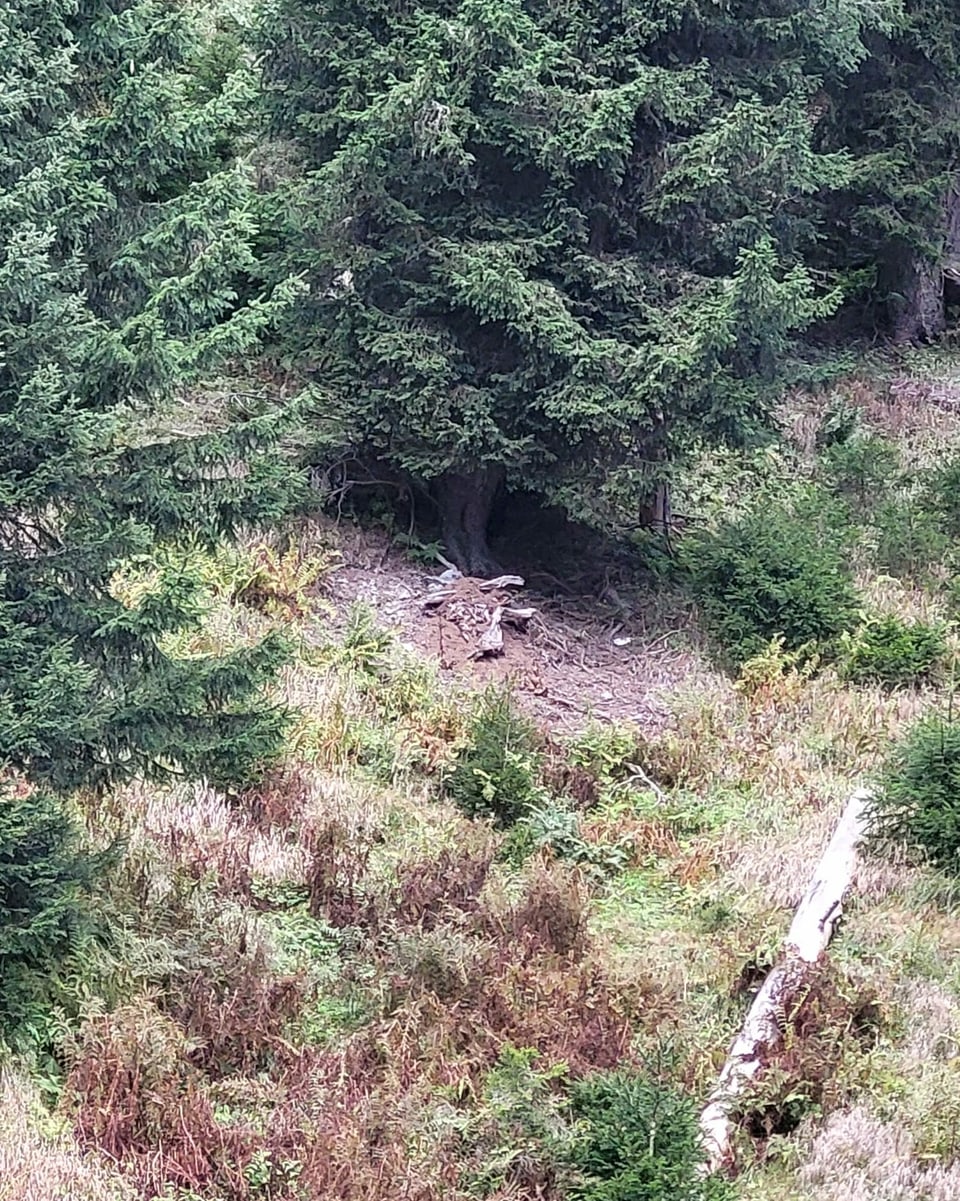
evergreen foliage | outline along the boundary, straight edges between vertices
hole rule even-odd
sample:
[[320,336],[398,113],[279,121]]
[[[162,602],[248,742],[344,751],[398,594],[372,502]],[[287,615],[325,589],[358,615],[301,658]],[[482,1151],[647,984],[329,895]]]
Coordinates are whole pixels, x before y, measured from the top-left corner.
[[922,717],[893,749],[885,765],[870,807],[869,826],[873,841],[881,847],[903,847],[922,852],[932,864],[953,875],[960,873],[960,724],[951,717],[934,716]]
[[6,132],[0,156],[0,685],[0,761],[59,791],[180,770],[224,780],[245,776],[276,744],[280,715],[250,708],[281,653],[275,642],[223,659],[170,660],[158,647],[158,638],[193,617],[189,582],[175,576],[135,608],[126,608],[111,594],[111,578],[124,560],[152,553],[163,540],[188,539],[209,545],[249,521],[278,518],[289,505],[290,489],[276,455],[250,456],[276,439],[275,423],[262,416],[192,437],[164,428],[161,404],[252,344],[259,331],[289,300],[288,284],[247,305],[236,304],[236,277],[251,266],[254,232],[248,184],[237,168],[220,168],[222,130],[230,126],[243,83],[233,77],[205,101],[190,96],[189,63],[200,43],[188,9],[162,0],[31,0],[0,11],[0,40]]
[[508,827],[525,815],[533,804],[544,799],[544,791],[540,782],[541,759],[538,734],[534,725],[518,711],[509,691],[489,689],[479,699],[467,733],[468,740],[445,784],[446,795],[469,817],[492,817],[499,826]]
[[949,651],[943,628],[923,622],[907,622],[892,613],[868,618],[854,634],[845,633],[841,639],[841,656],[839,667],[841,677],[855,683],[878,683],[888,688],[918,684],[929,678],[943,663]]
[[924,483],[919,506],[922,512],[932,515],[946,534],[953,540],[960,539],[960,458],[952,457],[938,464],[929,474]]
[[414,479],[431,482],[442,511],[448,552],[470,570],[489,566],[483,536],[492,496],[501,482],[534,490],[594,523],[623,522],[612,501],[633,496],[627,523],[673,461],[701,442],[746,438],[762,424],[793,334],[835,310],[842,293],[807,268],[818,239],[813,199],[851,184],[850,155],[820,149],[817,116],[822,77],[843,80],[867,54],[863,38],[888,6],[858,5],[800,16],[780,5],[614,7],[592,0],[564,5],[464,0],[399,9],[381,0],[359,7],[336,0],[280,0],[266,10],[261,29],[266,112],[274,135],[295,144],[304,173],[272,196],[276,277],[294,266],[309,271],[311,294],[281,332],[279,352],[312,374],[324,417],[318,436],[327,454],[372,456]]
[[[822,262],[847,274],[850,288],[868,300],[874,323],[901,340],[930,338],[941,331],[943,323],[943,292],[938,263],[960,255],[960,213],[955,202],[956,165],[960,152],[960,22],[953,0],[892,0],[874,6],[875,23],[853,76],[824,80],[822,146],[846,149],[856,164],[846,188],[834,197],[822,198]],[[845,19],[852,20],[857,6],[850,6]]]
[[856,596],[846,555],[846,540],[826,497],[811,492],[792,503],[757,502],[749,510],[689,539],[682,550],[691,590],[699,607],[703,622],[720,658],[737,666],[761,653],[779,635],[786,651],[829,649],[841,632],[856,623]]
[[729,1196],[729,1186],[717,1177],[704,1177],[696,1117],[691,1101],[676,1090],[629,1070],[591,1075],[573,1085],[571,1092],[571,1109],[578,1122],[578,1135],[571,1157],[580,1177],[567,1194],[578,1201],[701,1201],[718,1201]]
[[56,800],[44,793],[19,791],[8,781],[0,791],[0,1028],[9,1030],[25,1002],[35,993],[37,980],[69,947],[73,936],[87,918],[84,893],[89,889],[100,860],[80,850],[76,829]]
[[872,515],[872,536],[875,542],[874,556],[877,567],[886,574],[919,583],[925,582],[935,568],[949,556],[952,542],[945,530],[943,520],[909,490],[903,489],[875,505]]
[[855,504],[859,510],[872,509],[884,495],[894,478],[899,466],[899,457],[896,448],[886,439],[878,435],[858,431],[847,439],[833,442],[823,453],[823,464],[829,481],[835,490]]

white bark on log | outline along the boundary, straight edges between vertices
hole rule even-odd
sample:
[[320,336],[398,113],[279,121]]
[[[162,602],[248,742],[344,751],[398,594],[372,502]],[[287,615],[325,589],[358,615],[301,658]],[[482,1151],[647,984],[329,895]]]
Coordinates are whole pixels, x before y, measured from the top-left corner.
[[479,583],[479,587],[481,591],[501,590],[510,587],[523,587],[524,583],[524,579],[517,575],[512,575],[508,574],[499,576],[495,578],[486,580]]
[[707,1171],[716,1171],[730,1160],[733,1125],[730,1115],[737,1098],[757,1074],[771,1051],[780,1044],[783,1034],[778,1019],[828,945],[841,912],[842,900],[855,870],[857,848],[864,834],[866,805],[871,795],[864,789],[852,794],[792,921],[780,962],[771,970],[751,1006],[739,1035],[734,1041],[717,1084],[700,1117],[700,1129]]
[[503,634],[501,623],[504,608],[501,604],[495,608],[490,616],[490,626],[483,632],[478,640],[477,647],[471,658],[480,658],[489,654],[497,655],[503,652]]

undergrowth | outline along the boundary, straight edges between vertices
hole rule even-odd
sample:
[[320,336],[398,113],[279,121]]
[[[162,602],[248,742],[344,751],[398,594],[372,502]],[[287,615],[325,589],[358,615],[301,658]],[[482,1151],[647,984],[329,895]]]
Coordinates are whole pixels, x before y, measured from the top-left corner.
[[543,765],[542,740],[532,722],[519,711],[509,691],[489,690],[479,696],[467,727],[464,747],[460,750],[445,782],[445,794],[467,817],[490,817],[501,827],[511,826],[545,795],[541,780]]
[[849,565],[849,538],[842,523],[842,514],[827,497],[810,490],[785,503],[765,497],[747,511],[694,535],[684,543],[684,565],[691,589],[719,660],[736,667],[757,654],[775,637],[782,638],[787,651],[831,652],[840,634],[854,623],[857,598]]
[[915,685],[928,679],[945,666],[950,647],[943,626],[917,621],[908,622],[894,614],[868,616],[853,633],[845,632],[841,637],[838,669],[842,677],[853,683],[878,683],[887,687]]
[[[21,1146],[29,1175],[11,1175],[14,1201],[169,1199],[179,1201],[473,1201],[715,1201],[732,1196],[757,1201],[881,1201],[883,1183],[863,1185],[853,1148],[858,1131],[924,1198],[950,1195],[960,1010],[950,949],[960,944],[955,905],[957,741],[946,694],[955,633],[949,622],[950,474],[932,469],[931,413],[911,393],[854,382],[794,414],[797,446],[718,455],[686,489],[710,488],[713,504],[682,552],[708,634],[730,674],[710,670],[686,613],[667,639],[631,629],[664,718],[547,732],[528,716],[521,690],[472,693],[418,658],[369,606],[337,602],[335,536],[306,525],[293,543],[252,538],[236,556],[183,553],[169,562],[128,564],[112,585],[132,605],[174,567],[193,581],[198,621],[163,649],[185,656],[247,645],[281,630],[292,651],[272,698],[293,712],[284,759],[242,791],[174,783],[76,799],[91,848],[117,847],[98,877],[97,910],[109,937],[80,936],[80,881],[52,870],[30,909],[4,894],[23,922],[62,923],[69,946],[24,998],[33,1035],[14,1087],[5,1076],[0,1166]],[[875,779],[874,851],[864,857],[827,963],[781,1015],[781,1042],[740,1102],[735,1181],[702,1175],[695,1116],[770,965],[851,787]],[[6,923],[7,955],[20,953],[17,923]],[[47,1107],[13,1101],[42,1087]]]
[[960,874],[960,724],[950,716],[933,714],[923,718],[910,728],[892,750],[881,774],[870,808],[870,830],[876,845],[887,850],[899,846],[922,852],[933,864],[954,876]]

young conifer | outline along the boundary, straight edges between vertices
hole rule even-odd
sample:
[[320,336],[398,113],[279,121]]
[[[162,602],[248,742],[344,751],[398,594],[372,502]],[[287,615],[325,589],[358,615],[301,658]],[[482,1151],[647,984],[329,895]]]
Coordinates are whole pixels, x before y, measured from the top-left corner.
[[176,538],[210,544],[247,522],[278,516],[289,501],[283,467],[274,455],[250,460],[250,451],[276,438],[270,420],[262,417],[189,438],[164,426],[163,404],[253,342],[264,323],[288,300],[289,286],[246,305],[236,304],[237,276],[249,267],[254,230],[247,182],[235,166],[222,164],[222,127],[243,95],[240,75],[205,100],[191,99],[189,65],[200,43],[187,8],[161,0],[23,0],[0,8],[0,80],[6,133],[0,148],[0,763],[60,792],[178,770],[223,780],[244,776],[275,747],[281,718],[259,701],[261,689],[280,656],[275,642],[219,659],[172,660],[160,648],[160,639],[194,614],[189,584],[174,575],[137,608],[123,607],[110,585],[120,564]]

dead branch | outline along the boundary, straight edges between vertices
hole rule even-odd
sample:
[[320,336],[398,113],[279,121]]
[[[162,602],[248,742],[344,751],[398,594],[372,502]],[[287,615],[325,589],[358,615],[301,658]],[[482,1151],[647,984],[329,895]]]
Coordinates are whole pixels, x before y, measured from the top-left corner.
[[523,587],[525,582],[523,578],[516,575],[508,575],[510,574],[479,582],[478,587],[483,592],[498,590],[510,587]]
[[858,789],[850,798],[793,919],[779,963],[768,974],[747,1015],[741,1031],[733,1043],[720,1077],[699,1120],[707,1171],[715,1171],[730,1162],[733,1127],[731,1115],[738,1098],[784,1038],[777,1015],[783,1013],[826,948],[842,911],[842,900],[852,880],[858,846],[864,834],[866,808],[870,793]]
[[438,588],[429,592],[421,601],[421,607],[426,608],[433,608],[441,605],[455,595],[453,588]]
[[503,634],[501,623],[504,606],[498,604],[493,611],[488,628],[483,632],[478,640],[477,647],[470,658],[478,658],[488,655],[496,655],[502,653],[503,647]]

